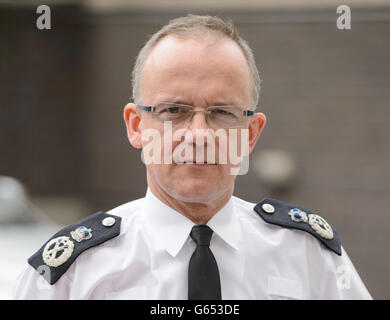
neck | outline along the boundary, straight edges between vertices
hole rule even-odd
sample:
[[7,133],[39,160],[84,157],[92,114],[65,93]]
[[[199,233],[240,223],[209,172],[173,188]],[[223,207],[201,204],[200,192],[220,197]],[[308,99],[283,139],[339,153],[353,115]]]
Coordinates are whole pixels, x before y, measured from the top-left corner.
[[176,211],[180,213],[196,224],[205,224],[220,210],[224,207],[231,197],[233,192],[233,188],[229,189],[221,195],[212,200],[208,199],[203,201],[201,200],[195,202],[191,201],[180,200],[173,196],[162,188],[154,183],[150,183],[148,178],[148,186],[153,194],[161,201]]

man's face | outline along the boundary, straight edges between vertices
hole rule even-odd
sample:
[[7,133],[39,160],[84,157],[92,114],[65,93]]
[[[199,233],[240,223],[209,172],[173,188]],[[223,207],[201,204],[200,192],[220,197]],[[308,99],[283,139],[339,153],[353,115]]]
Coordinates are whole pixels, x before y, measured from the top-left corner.
[[[169,36],[159,42],[147,59],[142,73],[141,88],[142,105],[153,106],[162,102],[168,102],[184,104],[193,106],[197,110],[205,110],[208,106],[229,105],[240,106],[243,110],[251,108],[251,78],[249,68],[243,54],[237,44],[229,39],[222,39],[212,44],[208,44],[189,39],[180,39]],[[200,165],[183,163],[161,164],[147,164],[147,170],[148,184],[150,188],[162,190],[170,196],[185,202],[209,202],[233,191],[235,177],[231,170],[232,166],[229,162],[225,164],[218,163],[218,154],[221,142],[217,138],[215,142],[216,164],[211,163]],[[163,124],[146,111],[137,110],[140,115],[139,127],[141,132],[151,128],[158,130],[161,136],[163,151],[167,144],[167,137],[172,145],[172,153],[183,144],[184,138],[179,141],[174,141],[164,130]],[[195,113],[191,121],[184,126],[193,134],[194,140],[189,144],[193,151],[193,159],[202,147],[205,156],[204,161],[206,162],[207,147],[206,139],[203,144],[196,143],[196,137],[200,129],[206,130],[210,128],[203,113]],[[242,126],[247,129],[252,119],[244,119]],[[143,148],[147,142],[143,141]]]

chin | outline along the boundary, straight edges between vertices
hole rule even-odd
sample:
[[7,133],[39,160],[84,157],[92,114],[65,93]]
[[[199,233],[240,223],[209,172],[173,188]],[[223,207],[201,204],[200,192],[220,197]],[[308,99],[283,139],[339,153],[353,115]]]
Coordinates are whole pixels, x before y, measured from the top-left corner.
[[191,181],[182,181],[178,183],[170,190],[174,192],[174,197],[186,202],[207,202],[213,200],[217,198],[223,194],[225,190],[218,185],[216,185],[212,182],[199,179],[191,179]]

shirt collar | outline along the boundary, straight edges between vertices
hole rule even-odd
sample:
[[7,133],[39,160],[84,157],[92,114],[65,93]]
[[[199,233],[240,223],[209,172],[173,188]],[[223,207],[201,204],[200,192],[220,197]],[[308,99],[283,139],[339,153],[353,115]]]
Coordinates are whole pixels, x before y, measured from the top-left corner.
[[[142,216],[147,229],[151,232],[153,238],[157,244],[165,249],[171,256],[175,257],[181,249],[188,238],[192,228],[195,224],[182,214],[168,206],[155,196],[148,187],[144,200]],[[238,217],[234,214],[233,197],[231,197],[227,204],[212,217],[207,224],[213,231],[229,245],[237,250],[237,246],[239,238],[239,224]]]
[[239,219],[234,209],[233,197],[231,197],[225,206],[221,209],[208,221],[207,225],[223,240],[229,245],[238,251],[238,243],[240,238],[239,227]]

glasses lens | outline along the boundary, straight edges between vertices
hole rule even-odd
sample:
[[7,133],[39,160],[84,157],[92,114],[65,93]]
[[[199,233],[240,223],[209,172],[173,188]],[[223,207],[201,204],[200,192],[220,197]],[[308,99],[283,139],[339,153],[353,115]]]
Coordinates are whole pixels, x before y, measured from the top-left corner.
[[238,107],[230,106],[222,106],[220,107],[215,107],[209,108],[210,113],[209,116],[210,123],[216,125],[217,127],[228,128],[242,126],[244,118],[242,109]]
[[[243,111],[240,107],[232,106],[216,106],[214,107],[209,107],[205,113],[207,123],[212,127],[221,128],[228,128],[241,127],[244,123],[244,118]],[[193,107],[190,106],[164,102],[156,105],[153,115],[154,117],[163,122],[167,121],[171,121],[174,126],[178,126],[185,125],[192,117],[194,112]]]
[[161,121],[172,121],[173,124],[184,122],[188,119],[190,115],[189,111],[191,108],[190,106],[178,105],[176,104],[163,103],[156,105],[155,113],[154,113],[157,118]]

